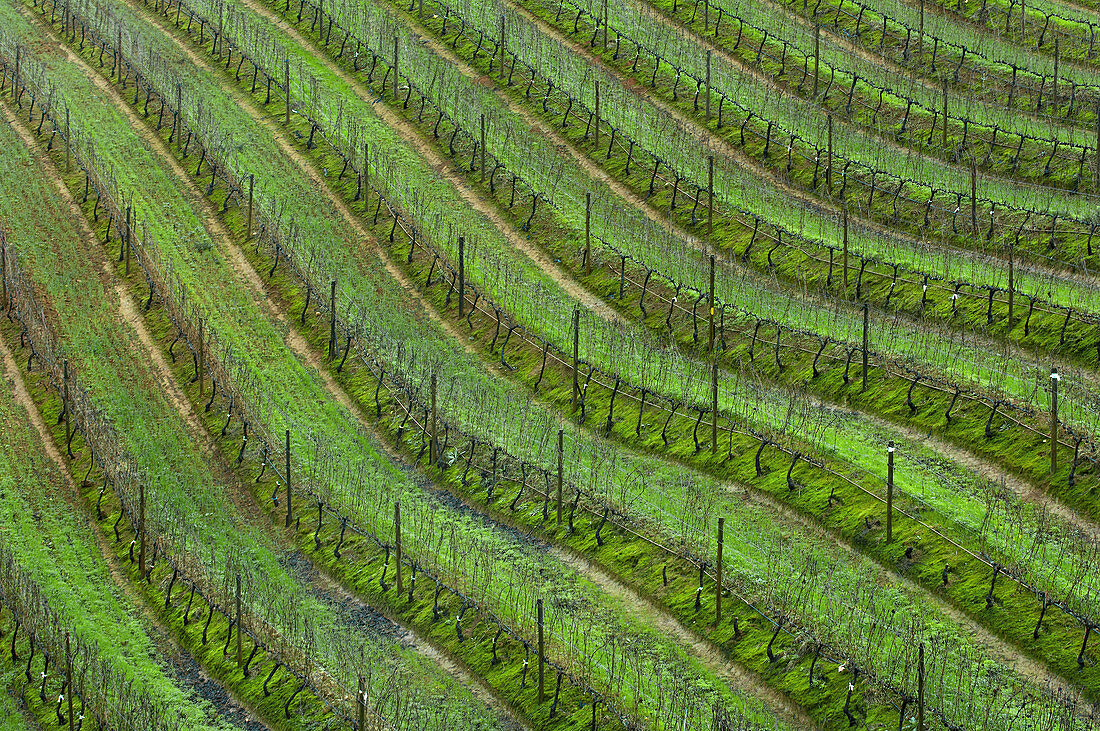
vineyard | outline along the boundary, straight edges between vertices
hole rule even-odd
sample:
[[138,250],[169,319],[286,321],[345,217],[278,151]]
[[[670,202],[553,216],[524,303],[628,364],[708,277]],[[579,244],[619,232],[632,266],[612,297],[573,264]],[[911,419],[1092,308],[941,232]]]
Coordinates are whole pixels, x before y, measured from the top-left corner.
[[1100,356],[1100,4],[1095,0],[258,0],[0,0],[0,513],[0,729],[433,730],[1100,730]]

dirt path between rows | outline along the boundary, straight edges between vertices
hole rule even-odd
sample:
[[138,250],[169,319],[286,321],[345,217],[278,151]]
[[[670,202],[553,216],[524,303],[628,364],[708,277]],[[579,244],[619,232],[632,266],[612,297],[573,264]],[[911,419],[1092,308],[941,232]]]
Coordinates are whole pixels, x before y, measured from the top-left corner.
[[[216,213],[213,206],[201,193],[167,148],[166,144],[142,123],[115,90],[85,66],[86,71],[100,88],[107,87],[116,105],[124,111],[134,129],[153,149],[159,160],[169,165],[178,182],[187,192],[193,206],[200,207],[205,227],[222,249],[232,270],[245,283],[267,315],[285,325],[287,346],[318,373],[330,395],[349,411],[363,427],[373,432],[373,425],[365,423],[356,405],[323,366],[320,356],[311,348],[305,338],[289,323],[285,314],[271,302],[261,279]],[[462,664],[411,628],[390,618],[400,627],[404,639],[421,654],[437,663],[443,670],[471,690],[478,699],[507,719],[519,723],[508,704],[485,682],[468,671]],[[169,371],[167,364],[146,329],[132,302],[123,296],[123,313],[139,333],[139,338],[160,372],[172,402],[212,458],[221,458],[216,445]],[[262,522],[264,531],[286,544],[285,537],[272,527],[271,521],[255,518],[262,512],[250,493],[238,483],[238,490],[231,490],[240,515],[249,517],[253,523]],[[295,163],[306,172],[317,187],[324,188],[304,159],[295,154]],[[368,607],[362,600],[340,587],[340,593],[361,606]],[[354,220],[347,208],[340,205],[345,218]],[[173,36],[169,35],[181,50],[188,50]],[[281,149],[288,152],[286,141],[278,139]],[[364,238],[371,238],[361,227],[355,226]],[[329,579],[325,584],[331,587],[340,586]],[[407,288],[415,290],[410,283]]]
[[[673,616],[644,599],[631,589],[586,560],[574,558],[566,562],[602,589],[630,598],[633,606],[648,606],[650,623],[662,629],[677,628],[677,637],[690,639],[686,648],[720,677],[735,682],[738,687],[747,687],[755,695],[803,728],[817,728],[808,714],[782,694],[767,686],[761,679],[745,669],[723,658],[719,650],[688,630]],[[478,697],[488,702],[496,700],[491,691],[480,679],[468,673],[461,665],[450,660],[448,655],[417,635],[406,627],[402,627],[410,642],[420,651],[428,655],[474,690]],[[359,409],[345,392],[318,363],[318,369],[325,381],[326,389],[353,414],[360,426],[378,436],[373,425],[366,420]],[[275,135],[280,147],[319,186],[323,185],[316,178],[311,165],[281,138]],[[355,223],[354,216],[341,205],[345,219],[373,242],[373,237]],[[401,455],[392,448],[386,440],[378,438],[391,458],[401,459]],[[262,288],[262,283],[252,270],[246,278]],[[461,342],[468,342],[449,326],[450,334]],[[334,582],[328,582],[342,594],[350,596],[344,589]],[[421,305],[436,317],[434,310],[421,299]],[[405,287],[415,293],[417,288],[405,281]],[[499,376],[504,377],[495,367],[489,367]],[[195,62],[203,60],[194,56],[186,49]],[[467,347],[472,353],[477,351],[467,343]],[[248,111],[255,120],[259,116]],[[445,320],[440,319],[441,323],[449,325]]]
[[[1045,667],[1023,656],[1009,645],[974,623],[964,614],[952,606],[925,592],[915,584],[890,572],[892,576],[918,594],[927,597],[936,604],[938,608],[953,619],[961,626],[971,629],[980,640],[1005,658],[1008,663],[1037,678],[1057,678],[1064,687],[1073,687],[1070,683],[1048,672]],[[393,263],[374,239],[357,221],[343,202],[335,197],[331,196],[347,223],[357,230],[365,239],[374,243],[375,247],[386,260],[387,268],[404,287],[420,301],[426,311],[447,330],[450,335],[466,345],[467,349],[474,352],[467,339],[458,333],[450,323],[442,319],[423,299],[416,288]],[[272,132],[281,150],[297,164],[320,189],[324,187],[311,165],[292,145],[288,144],[280,128],[261,114],[257,114],[250,101],[231,86],[228,91],[256,121]],[[625,588],[620,582],[593,566],[587,561],[582,561],[588,567],[573,565],[604,589],[610,591],[620,591]],[[324,370],[319,368],[319,372],[325,377],[326,387],[367,428],[374,430],[370,425],[365,423],[358,409],[347,395],[327,374]],[[312,48],[293,28],[288,28],[287,24],[261,7],[257,11],[255,0],[244,0],[245,4],[269,20],[275,19],[279,25],[305,47]],[[786,507],[773,503],[772,508],[784,514],[788,520],[793,520],[820,533],[820,528],[801,516],[787,512]],[[170,34],[175,42],[194,62],[210,71],[209,65],[191,49]],[[670,627],[679,622],[668,613],[657,610],[661,615],[661,626]],[[339,74],[344,81],[359,88],[340,68]],[[695,655],[694,644],[702,640],[685,629],[683,630],[695,639],[691,646]],[[857,551],[842,543],[837,543],[854,555],[859,555]],[[424,145],[421,141],[417,146],[419,152]],[[731,672],[721,673],[729,678]],[[526,114],[525,119],[534,119]],[[411,131],[411,135],[416,135],[416,131]],[[589,162],[588,169],[594,166]],[[772,694],[776,691],[767,688]],[[743,488],[737,487],[738,493]]]
[[[631,92],[648,101],[678,121],[704,149],[708,147],[737,165],[748,174],[765,182],[809,209],[825,211],[839,219],[842,208],[826,200],[813,196],[785,181],[722,138],[710,132],[678,109],[669,106],[665,100],[637,89]],[[566,36],[556,28],[524,7],[513,4],[514,9],[544,33],[617,79],[626,88],[630,88],[619,71],[608,66],[584,45]],[[923,250],[924,244],[906,233],[897,231],[855,214],[851,219],[869,231],[890,241],[895,240],[916,251]],[[1100,277],[1083,276],[1028,260],[1020,271],[1030,270],[1037,277],[1051,277],[1100,287]],[[742,63],[722,48],[714,45],[708,39],[696,39],[699,45],[740,68]],[[684,32],[647,4],[640,7],[648,16],[677,33]],[[758,71],[744,69],[744,73],[752,75],[778,93],[785,94]],[[910,156],[911,152],[898,146],[900,153]],[[704,253],[715,253],[708,245]]]
[[[225,691],[231,716],[242,718],[246,724],[256,724],[269,728],[246,702],[242,700],[226,686],[213,679],[182,646],[178,644],[166,626],[148,604],[133,588],[130,582],[120,570],[112,547],[87,512],[83,499],[67,465],[53,441],[43,419],[27,389],[12,354],[4,342],[0,339],[0,354],[3,358],[5,372],[16,384],[15,393],[17,400],[26,410],[50,459],[58,468],[67,489],[67,499],[75,514],[84,516],[103,556],[104,564],[116,585],[136,610],[141,612],[154,640],[166,656],[176,658],[177,664],[194,667],[202,683],[216,684]],[[69,210],[70,216],[92,251],[101,252],[101,248],[83,213],[61,178],[59,172],[51,159],[42,154],[35,139],[7,107],[3,106],[4,116],[40,165],[50,172],[60,198]],[[136,313],[133,303],[118,286],[116,292],[120,298],[120,315],[129,323],[124,313],[128,309]],[[150,338],[144,326],[134,332],[140,340]],[[109,264],[103,256],[102,267],[106,278],[110,276]]]
[[[317,51],[316,58],[326,69],[351,87],[362,101],[371,105],[376,114],[455,188],[467,204],[489,221],[503,235],[510,245],[524,254],[542,271],[551,278],[567,293],[588,309],[613,322],[622,321],[622,316],[605,302],[582,285],[549,258],[543,250],[520,234],[511,223],[504,219],[493,204],[485,200],[470,187],[451,161],[439,155],[433,147],[421,137],[419,131],[384,104],[375,103],[374,94],[335,63],[322,51]],[[313,45],[298,32],[296,28],[255,0],[239,0],[243,5],[276,26],[303,48],[315,49]],[[470,75],[470,69],[463,69],[463,74]],[[422,39],[430,44],[431,37]]]
[[[499,101],[520,118],[534,131],[549,139],[558,149],[568,152],[574,162],[586,172],[590,178],[603,182],[620,198],[626,201],[666,232],[683,240],[706,255],[714,255],[719,262],[725,260],[725,254],[706,242],[673,223],[627,186],[605,172],[587,156],[550,126],[514,100],[497,86],[492,85],[493,92]],[[554,39],[586,57],[590,63],[602,66],[617,78],[621,78],[617,70],[606,67],[601,59],[591,54],[587,48],[560,33],[557,29],[519,5],[513,5],[516,10]],[[426,46],[458,68],[465,77],[476,83],[481,78],[478,73],[443,44],[430,32],[420,38]],[[1060,370],[1076,380],[1089,383],[1093,387],[1100,387],[1100,375],[1088,369],[1079,369],[1070,363],[1056,362]],[[571,283],[577,282],[570,275],[555,265],[545,266],[543,257],[534,260],[547,275],[553,277],[559,284],[566,279]],[[696,127],[701,142],[710,138],[710,133],[676,110],[665,107],[661,101],[654,100],[670,113],[677,115],[681,122]],[[1026,364],[1032,360],[1033,354],[1011,343],[1009,353],[1015,360]],[[1003,344],[976,337],[971,347],[1000,350]],[[906,315],[905,321],[913,327],[927,330],[927,326]],[[403,16],[398,15],[400,21],[415,32],[419,27]],[[739,154],[720,138],[716,138],[734,155]],[[262,5],[255,0],[243,0],[251,6]],[[725,56],[730,55],[715,46],[712,50]],[[617,317],[610,322],[622,321],[622,316],[613,309]],[[730,63],[739,64],[737,59],[729,57]],[[321,50],[317,57],[328,59]],[[660,15],[653,16],[671,24]],[[879,228],[884,233],[893,233],[884,228]],[[770,83],[765,76],[761,78],[766,83]],[[779,89],[772,84],[778,94]]]

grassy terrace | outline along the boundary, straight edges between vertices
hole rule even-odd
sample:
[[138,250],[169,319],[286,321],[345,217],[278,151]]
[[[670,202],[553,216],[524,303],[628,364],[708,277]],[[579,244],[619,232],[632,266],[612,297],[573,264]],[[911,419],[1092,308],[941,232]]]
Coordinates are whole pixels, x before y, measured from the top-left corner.
[[[688,729],[1094,729],[1100,722],[1097,465],[1100,317],[1094,266],[1100,110],[1096,0],[946,2],[661,0],[471,0],[332,0],[0,0],[0,126],[3,261],[5,369],[16,385],[12,420],[0,398],[1,503],[16,492],[15,523],[0,528],[0,680],[21,725],[65,728],[64,713],[115,714],[99,728]],[[63,687],[65,616],[37,587],[57,547],[42,515],[89,536],[56,593],[107,595],[118,674],[78,637],[76,689]],[[7,531],[46,561],[7,560]],[[28,485],[58,464],[44,491],[2,483],[5,470]],[[133,659],[119,628],[146,639]]]
[[[927,485],[935,485],[936,481],[931,473],[925,473],[913,481],[915,485],[922,485],[920,490],[926,499],[931,499],[973,530],[976,526],[975,517],[983,512],[982,504],[985,499],[980,492],[975,496],[976,502],[968,507],[953,506],[953,501],[946,498],[955,494],[954,489],[948,488],[936,496],[934,491],[928,491]],[[853,455],[863,465],[870,468],[873,472],[881,474],[882,470],[881,459],[868,455],[860,457],[854,445],[860,443],[864,436],[860,435],[855,438],[846,438],[847,443],[834,441],[829,446],[829,452],[843,451],[845,455]],[[751,406],[756,409],[767,409],[767,406],[760,406],[769,399],[757,396],[751,402]],[[775,419],[781,419],[783,415],[782,399],[778,399],[779,406],[775,407],[771,415]],[[810,433],[814,427],[806,428],[805,433]],[[749,411],[738,403],[742,411]],[[702,388],[700,388],[698,395],[702,396]],[[728,395],[724,391],[723,398]]]
[[[562,566],[556,567],[543,561],[537,571],[533,567],[532,548],[513,542],[509,543],[506,536],[498,537],[496,546],[488,551],[484,548],[473,550],[473,546],[484,545],[485,536],[492,536],[492,528],[473,519],[455,522],[449,521],[443,524],[457,529],[457,539],[461,545],[468,547],[459,555],[476,555],[480,553],[495,555],[508,555],[512,572],[521,573],[524,578],[523,584],[514,578],[512,588],[507,588],[501,580],[500,584],[507,596],[499,600],[500,604],[489,604],[488,608],[502,616],[511,617],[508,612],[529,611],[519,599],[520,586],[544,587],[543,591],[554,604],[556,609],[558,605],[562,606],[564,612],[568,610],[567,604],[578,601],[577,597],[590,597],[583,602],[581,606],[594,606],[599,605],[606,608],[609,602],[589,593],[593,591],[575,578],[570,579],[570,573]],[[605,632],[621,638],[637,638],[643,636],[648,636],[647,642],[653,645],[655,655],[666,667],[665,673],[679,674],[677,667],[683,664],[682,654],[653,635],[652,631],[637,627],[624,620],[606,629],[609,617],[601,612],[599,620],[605,628],[601,630],[587,630],[585,634],[590,637],[597,636],[596,632]],[[389,480],[404,482],[410,492],[404,495],[402,502],[403,510],[407,520],[406,529],[417,539],[425,529],[430,530],[430,525],[426,526],[416,521],[418,510],[422,510],[429,517],[425,520],[439,520],[432,517],[431,509],[439,512],[438,502],[433,503],[429,495],[424,498],[426,507],[417,506],[415,491],[424,489],[402,472],[391,467]],[[416,549],[416,543],[407,544],[405,549],[414,555],[418,565],[426,568],[440,566],[440,559],[432,559],[430,554],[420,554]],[[441,575],[446,580],[460,581],[462,588],[470,592],[482,590],[471,584],[479,577],[475,572],[470,574],[452,574],[453,579],[448,579],[448,575]],[[515,671],[514,665],[505,674],[497,670],[485,670],[495,674],[494,683],[512,682],[510,679]],[[465,564],[448,554],[447,560],[452,562],[460,570],[468,572],[481,570],[475,566]],[[573,612],[568,615],[568,620],[576,623],[587,622],[594,622],[595,618],[587,619],[580,612]],[[624,691],[652,697],[652,692],[647,685]],[[369,580],[364,576],[358,576],[352,583],[360,590],[365,591]],[[740,701],[734,696],[726,694],[724,704],[732,708],[746,701]],[[715,684],[695,679],[691,684],[705,690]],[[232,287],[243,287],[228,280],[223,280],[223,292],[232,291]],[[120,122],[113,122],[113,127],[117,132],[119,139],[126,139]],[[431,625],[414,611],[419,610],[401,608],[406,611],[415,612],[412,616],[423,622],[426,627]],[[764,712],[754,709],[751,703],[745,706],[747,713],[759,714]],[[607,672],[608,680],[600,682],[614,682],[614,666]],[[703,703],[703,713],[709,714],[709,701]],[[588,710],[582,706],[574,713],[587,714]],[[562,723],[569,723],[569,715],[560,716]],[[319,469],[316,462],[311,466],[307,464],[307,470]],[[567,632],[579,632],[577,627],[566,627]],[[107,124],[109,120],[104,118],[97,121],[101,126]],[[452,552],[438,549],[440,557]],[[360,485],[349,485],[346,489],[361,489]],[[499,563],[490,564],[498,567],[498,573],[504,573]],[[207,263],[205,270],[210,277],[211,265]],[[551,616],[556,624],[560,621],[555,616],[556,612],[552,612]],[[684,670],[687,679],[692,677],[691,671]],[[156,186],[152,189],[159,191],[168,186]],[[562,700],[564,705],[568,696],[563,692]],[[357,438],[366,441],[366,435],[358,435]],[[705,697],[711,695],[716,691],[707,691]],[[210,319],[210,329],[214,328],[213,319]],[[274,356],[269,352],[268,356],[269,362]],[[450,540],[456,540],[454,531]],[[365,467],[368,463],[362,462],[360,467]],[[690,698],[689,703],[699,702]],[[157,195],[169,195],[166,191]],[[469,589],[464,585],[471,582]],[[570,598],[567,603],[566,596],[566,592]],[[135,205],[139,198],[135,195]],[[358,499],[365,500],[363,495]],[[520,618],[527,616],[521,613]],[[429,609],[428,616],[433,613]],[[509,602],[514,603],[510,608]]]
[[[232,485],[213,472],[198,446],[185,449],[193,441],[182,419],[158,389],[159,378],[141,362],[119,356],[134,344],[119,328],[118,303],[109,289],[106,296],[89,293],[103,290],[95,260],[104,261],[101,251],[89,255],[85,238],[68,242],[75,250],[53,252],[18,241],[21,264],[43,291],[49,291],[52,311],[74,311],[77,302],[99,304],[100,309],[56,322],[59,340],[70,357],[74,379],[87,389],[87,397],[119,439],[118,450],[129,457],[149,482],[148,501],[158,507],[147,530],[172,546],[171,561],[178,567],[198,561],[202,569],[188,578],[209,594],[230,582],[235,572],[244,574],[251,637],[275,644],[279,635],[300,648],[308,637],[315,661],[346,685],[348,676],[374,664],[372,695],[385,697],[396,677],[406,680],[407,708],[382,708],[382,718],[419,718],[427,725],[447,729],[457,722],[494,726],[498,724],[470,694],[425,659],[368,629],[362,631],[285,564],[294,557],[264,534],[256,531],[233,505]],[[331,712],[311,693],[295,694],[297,684],[280,675],[271,685],[280,689],[268,697],[262,688],[268,670],[275,676],[276,664],[261,655],[255,666],[265,671],[246,680],[232,670],[234,664],[197,641],[207,636],[201,621],[188,626],[178,610],[164,619],[215,676],[233,687],[277,726],[285,703],[297,695],[300,716],[293,726],[332,719]],[[103,130],[125,123],[75,68],[56,58],[50,70],[70,98],[99,100],[79,107],[90,111]],[[180,204],[183,200],[139,139],[132,134],[100,137],[107,144],[123,145],[138,154],[132,170],[115,168],[120,180],[136,172],[163,185],[141,189]],[[164,223],[205,237],[198,215],[182,204],[173,208],[181,218]],[[163,590],[171,571],[161,576],[144,590],[153,605],[166,606]],[[104,501],[105,533],[124,517]],[[161,455],[171,455],[171,472],[160,468]],[[73,464],[74,473],[87,471],[86,458]],[[92,481],[88,498],[95,503],[99,487]],[[69,269],[53,267],[52,261],[68,262]],[[116,545],[124,557],[128,541]],[[9,29],[20,22],[8,15]],[[135,194],[135,208],[145,202]],[[135,496],[120,495],[127,503]]]
[[[12,385],[0,394],[0,501],[8,519],[0,531],[0,545],[4,558],[4,591],[37,592],[59,619],[56,631],[43,616],[25,616],[26,626],[41,627],[41,637],[56,654],[67,632],[78,655],[74,660],[82,701],[75,706],[89,718],[100,718],[114,726],[136,722],[152,711],[160,724],[170,718],[183,720],[190,728],[233,729],[210,703],[197,695],[165,660],[165,647],[130,604],[125,584],[117,585],[104,561],[96,533],[57,466],[49,457],[22,404],[16,403],[13,375],[5,361],[5,382]],[[4,145],[6,174],[0,177],[0,198],[13,212],[3,220],[8,245],[13,251],[40,250],[48,257],[71,258],[81,249],[81,236],[51,182],[5,120],[0,123],[0,144]],[[4,689],[17,693],[19,700],[7,698],[7,707],[25,706],[44,727],[57,723],[54,706],[61,684],[56,670],[51,670],[44,686],[28,683],[23,675],[30,650],[25,628],[16,633],[16,653],[23,661],[13,669],[11,655],[5,652]],[[120,327],[118,315],[106,309],[111,297],[94,273],[80,281],[51,280],[59,306],[69,297],[102,304],[102,325]],[[136,676],[142,679],[141,689],[133,694],[133,709],[115,706],[122,684]],[[5,317],[3,329],[7,348],[19,343],[19,333]],[[11,605],[7,600],[1,617],[6,641],[13,631]],[[44,250],[40,222],[50,221],[52,250]],[[31,666],[35,680],[43,669],[41,648]],[[10,205],[15,199],[35,203],[32,210]],[[84,337],[96,337],[90,322]],[[15,717],[5,721],[13,728],[20,728]],[[54,399],[50,416],[56,416],[58,404]],[[43,686],[49,700],[39,700]],[[21,361],[29,354],[25,351],[18,353]]]
[[[499,108],[483,93],[478,102],[489,118],[489,139],[497,158],[510,165],[561,211],[575,231],[567,234],[558,230],[548,231],[547,240],[563,242],[553,250],[554,256],[561,256],[575,246],[577,226],[583,225],[583,202],[585,179],[568,168],[569,158],[553,151],[550,145],[542,145],[536,153],[499,140],[515,140],[517,131],[527,127],[514,117],[501,119]],[[998,294],[996,302],[977,292],[962,290],[962,299],[955,303],[961,313],[969,313],[968,317],[956,318],[950,294],[952,287],[945,282],[932,282],[926,304],[921,292],[921,279],[903,275],[900,281],[891,277],[889,267],[873,274],[862,265],[849,271],[851,278],[856,279],[857,269],[859,284],[850,285],[850,289],[897,309],[924,317],[934,316],[961,328],[968,321],[998,323],[991,329],[998,334],[1007,332],[1002,325],[1008,308],[1003,290]],[[615,195],[601,191],[601,186],[594,186],[597,192],[594,204],[594,235],[620,248],[614,253],[627,253],[634,261],[667,262],[669,248],[682,255],[683,246],[643,216],[623,215]],[[741,303],[750,302],[750,312],[800,329],[837,331],[838,320],[835,312],[807,310],[792,312],[780,294],[761,294],[762,284],[750,285],[723,266],[719,270],[720,301]],[[998,369],[991,366],[993,356],[986,345],[964,338],[968,350],[964,359],[960,362],[957,351],[950,349],[939,350],[933,338],[908,336],[896,322],[876,317],[873,323],[872,341],[878,344],[888,342],[912,356],[927,359],[931,348],[938,368],[950,368],[960,363],[971,366],[964,374],[969,377],[997,377]],[[1037,347],[1049,347],[1054,340],[1067,343],[1057,347],[1071,357],[1091,360],[1095,355],[1089,327],[1078,321],[1068,322],[1065,313],[1044,309],[1041,301],[1036,312],[1013,318],[1014,338],[1029,333],[1023,340]],[[835,253],[839,270],[840,251],[816,252],[827,259],[812,263],[821,267],[820,273],[807,281],[803,253],[797,249],[780,251],[773,262],[771,241],[766,240],[751,251],[752,258],[764,265],[768,261],[778,267],[778,272],[795,274],[806,284],[816,288],[824,284],[826,269],[832,270],[831,262]],[[667,263],[657,264],[659,273],[671,276],[675,283],[704,290],[706,273],[703,257],[681,257],[671,272]],[[750,238],[755,239],[754,226],[746,228],[735,223],[723,232],[733,252],[751,249]],[[464,130],[476,136],[477,105],[447,102],[448,114],[458,114]],[[1027,366],[1008,379],[1008,390],[1017,397],[1033,391],[1034,368]],[[860,325],[857,313],[848,310],[841,332],[849,342],[858,342]],[[650,176],[643,165],[636,165],[635,188],[643,193]],[[583,147],[591,147],[590,143],[582,141],[583,126],[573,124],[571,136]],[[668,201],[672,181],[666,181],[658,196],[662,201]],[[833,283],[830,288],[838,289],[841,278],[838,271],[827,278]],[[353,145],[341,138],[342,148],[354,158]],[[1017,291],[1017,313],[1023,313],[1022,289]],[[689,217],[696,206],[683,205],[681,218]],[[556,160],[553,166],[540,166],[534,161],[541,159]],[[521,208],[517,213],[517,222],[525,222],[527,210]],[[386,158],[376,164],[397,166]],[[621,171],[621,159],[610,170]],[[332,103],[327,106],[335,114],[339,107]],[[473,53],[472,44],[463,48],[466,53]],[[653,240],[660,242],[659,246],[642,244]],[[424,129],[431,129],[432,121],[427,119]],[[424,63],[413,63],[413,68],[424,68]],[[421,51],[414,46],[409,52],[415,55]],[[766,304],[761,303],[761,297],[770,297]],[[423,120],[422,104],[418,118]],[[701,230],[697,222],[691,229]],[[503,198],[509,197],[505,186]],[[1044,317],[1048,325],[1040,325]],[[779,243],[784,240],[779,231]]]

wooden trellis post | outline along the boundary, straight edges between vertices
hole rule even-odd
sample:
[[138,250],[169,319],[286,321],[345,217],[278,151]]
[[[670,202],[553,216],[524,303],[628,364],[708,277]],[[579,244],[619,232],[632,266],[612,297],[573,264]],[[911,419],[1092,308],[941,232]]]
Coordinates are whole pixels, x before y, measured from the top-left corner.
[[709,257],[709,281],[708,304],[709,311],[708,318],[709,322],[708,331],[708,352],[714,358],[715,336],[715,280],[716,258],[712,253]]
[[66,444],[71,444],[71,431],[69,377],[69,362],[66,358],[63,362],[63,403],[62,407],[66,430]]
[[2,300],[0,300],[0,304],[3,310],[7,310],[9,306],[9,298],[7,278],[7,261],[6,240],[1,229],[0,229],[0,294],[2,294]]
[[829,194],[831,195],[833,191],[832,172],[833,148],[833,119],[831,114],[827,114],[827,153],[825,174],[826,178],[826,186]]
[[396,587],[399,595],[402,591],[402,572],[401,561],[402,557],[401,538],[401,525],[400,500],[394,502],[394,520],[395,542],[396,570]]
[[863,334],[862,357],[862,391],[866,391],[867,387],[869,358],[868,354],[869,328],[869,303],[865,301],[863,304]]
[[394,51],[393,55],[394,59],[393,67],[394,69],[393,90],[394,100],[398,100],[398,75],[399,69],[398,38],[395,34],[393,41]]
[[604,51],[608,49],[608,35],[609,13],[609,0],[604,0],[603,5],[603,39],[602,37]]
[[557,492],[556,508],[557,512],[557,527],[560,529],[563,517],[563,450],[563,429],[559,429],[558,433],[557,448],[557,478],[556,482]]
[[598,78],[594,82],[595,103],[594,106],[594,146],[598,151],[599,145],[600,110],[600,86]]
[[541,705],[545,700],[544,673],[544,662],[545,658],[544,643],[544,622],[543,601],[540,597],[537,601],[538,642],[538,701]]
[[69,632],[66,632],[65,639],[66,671],[66,695],[68,715],[68,723],[69,731],[74,731],[73,704],[72,658]]
[[578,401],[579,389],[579,322],[580,314],[579,307],[575,307],[573,313],[573,357],[572,390],[572,403],[575,407]]
[[500,20],[500,42],[499,46],[500,50],[500,68],[499,72],[501,80],[505,78],[505,69],[506,65],[505,61],[506,57],[505,34],[505,19],[502,13]]
[[720,623],[722,610],[721,605],[722,598],[723,570],[724,524],[724,517],[718,517],[717,540],[716,573],[716,588],[715,621],[716,625]]
[[132,206],[127,206],[126,212],[124,238],[123,246],[125,259],[125,275],[128,277],[130,273],[130,248],[131,224]]
[[139,509],[138,532],[140,541],[139,546],[139,571],[144,578],[146,569],[145,562],[145,543],[145,486],[143,481],[139,486]]
[[972,159],[971,164],[971,223],[973,235],[979,237],[978,221],[977,214],[977,177],[976,160]]
[[237,634],[236,641],[236,662],[239,669],[243,666],[242,645],[242,609],[241,578],[240,573],[236,573],[236,580],[235,609]]
[[712,454],[717,454],[718,434],[718,365],[717,358],[712,358],[712,381],[711,385],[712,405],[712,429],[711,450]]
[[819,71],[820,51],[820,24],[815,24],[814,37],[814,81],[812,97],[816,99],[818,92],[820,75]]
[[887,454],[888,459],[887,490],[886,543],[891,543],[893,538],[892,533],[892,514],[894,483],[894,455],[895,449],[894,442],[891,440],[888,445]]
[[943,83],[943,108],[942,112],[943,116],[942,141],[942,147],[946,152],[948,140],[948,81],[945,79]]
[[460,318],[464,316],[465,304],[465,282],[464,259],[464,236],[458,236],[458,243],[458,313]]
[[289,56],[284,59],[284,71],[285,93],[286,100],[285,109],[285,116],[284,123],[288,125],[289,124],[291,103],[290,99],[289,66]]
[[364,731],[365,727],[365,697],[366,685],[364,676],[360,675],[358,685],[357,703],[358,717],[357,731]]
[[366,679],[361,674],[359,677],[359,695],[355,696],[355,704],[359,709],[359,722],[355,727],[356,731],[363,731],[366,727],[366,705],[363,698],[366,694]]
[[1014,304],[1014,242],[1008,243],[1008,313],[1009,329],[1012,325]]
[[200,396],[204,395],[205,365],[204,361],[205,357],[204,348],[205,341],[204,326],[204,320],[200,317],[198,325],[198,376]]
[[285,521],[285,527],[290,528],[292,518],[291,467],[291,455],[290,432],[288,428],[285,433],[285,470],[286,492],[286,507],[287,509]]
[[1100,100],[1098,100],[1096,113],[1097,117],[1096,134],[1096,163],[1094,177],[1094,187],[1098,193],[1100,190]]
[[585,230],[585,249],[584,253],[585,271],[585,276],[591,275],[591,248],[590,244],[591,236],[591,192],[586,192]]
[[[708,236],[713,235],[714,201],[714,155],[709,155],[708,160]],[[709,94],[708,96],[708,107],[709,105]],[[713,291],[713,280],[711,287]]]
[[1054,62],[1052,82],[1052,94],[1051,101],[1053,112],[1053,116],[1057,116],[1058,108],[1058,83],[1060,52],[1060,37],[1056,35],[1054,47]]
[[252,235],[253,211],[254,191],[254,174],[250,174],[249,179],[249,194],[247,220],[246,235],[245,240],[247,241],[251,239]]
[[848,290],[848,211],[846,205],[842,210],[842,280],[844,296],[847,296]]
[[1052,367],[1050,376],[1051,382],[1051,402],[1050,451],[1051,475],[1055,472],[1057,468],[1058,424],[1058,384],[1060,379],[1060,375],[1056,368]]
[[923,41],[925,22],[925,0],[921,0],[920,5],[919,20],[918,37],[917,62],[916,66],[919,68],[923,58]]
[[70,121],[70,110],[66,106],[66,129],[65,133],[66,141],[66,173],[71,172],[71,144]]
[[924,697],[925,681],[924,642],[919,644],[918,671],[918,704],[917,731],[924,731],[925,727],[924,719],[925,703]]
[[337,283],[335,279],[330,282],[330,337],[328,347],[328,357],[330,361],[335,357],[337,348],[336,325],[336,293]]
[[182,85],[178,82],[176,85],[177,98],[176,102],[176,113],[173,121],[174,127],[174,131],[176,138],[177,152],[181,152],[182,144],[181,140],[182,130]]
[[429,464],[434,465],[439,461],[437,430],[437,375],[434,371],[431,375],[430,384],[431,390],[430,394],[431,404],[431,433],[429,445]]
[[486,152],[486,123],[485,114],[480,114],[480,133],[481,137],[480,154],[480,181],[483,183],[485,179]]
[[[705,103],[705,120],[708,125],[711,117],[711,79],[712,57],[712,51],[707,49],[706,56],[706,66],[705,89],[706,94]],[[709,8],[709,4],[706,6]]]

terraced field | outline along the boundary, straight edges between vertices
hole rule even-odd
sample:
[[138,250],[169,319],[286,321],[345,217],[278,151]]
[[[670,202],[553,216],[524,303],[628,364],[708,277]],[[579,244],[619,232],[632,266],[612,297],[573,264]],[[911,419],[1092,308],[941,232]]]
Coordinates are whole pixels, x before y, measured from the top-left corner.
[[0,0],[0,391],[0,729],[899,729],[1100,729],[1100,280],[1100,10],[1093,1],[576,0]]

